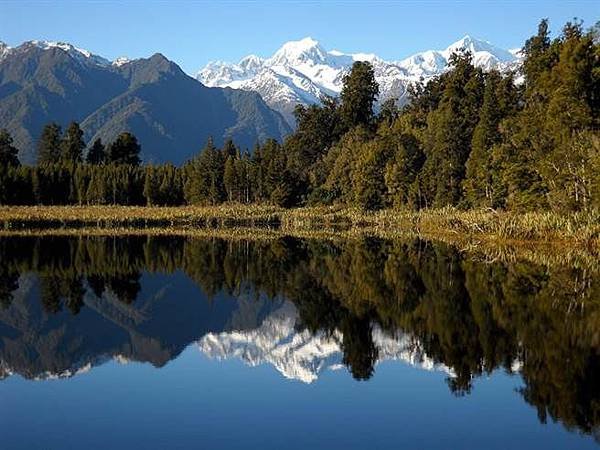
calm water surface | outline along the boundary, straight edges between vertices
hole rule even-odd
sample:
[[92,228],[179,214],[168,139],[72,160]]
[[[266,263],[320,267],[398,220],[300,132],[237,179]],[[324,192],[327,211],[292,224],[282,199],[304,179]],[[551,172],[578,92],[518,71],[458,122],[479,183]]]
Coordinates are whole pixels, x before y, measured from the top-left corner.
[[308,449],[469,448],[542,448],[573,449],[597,447],[600,434],[600,270],[593,264],[550,265],[465,254],[450,246],[420,241],[391,241],[373,238],[332,241],[285,238],[260,241],[137,236],[133,237],[0,237],[0,426],[2,449],[138,448],[143,449],[212,448]]

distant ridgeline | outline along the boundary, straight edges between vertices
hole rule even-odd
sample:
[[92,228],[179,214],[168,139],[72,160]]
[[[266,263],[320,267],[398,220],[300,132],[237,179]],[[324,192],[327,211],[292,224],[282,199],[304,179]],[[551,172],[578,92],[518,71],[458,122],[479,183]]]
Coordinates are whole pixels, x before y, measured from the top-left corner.
[[[264,240],[136,236],[122,237],[29,237],[0,237],[0,376],[15,373],[30,378],[75,374],[81,367],[97,365],[117,355],[126,360],[145,361],[161,367],[206,334],[258,329],[265,317],[281,306],[281,301],[292,302],[298,316],[292,325],[297,332],[321,333],[339,340],[343,363],[356,379],[370,379],[385,348],[379,348],[376,334],[408,336],[422,356],[449,369],[448,387],[460,396],[470,392],[475,379],[499,369],[522,374],[524,385],[518,392],[537,409],[541,422],[550,418],[587,433],[597,433],[600,426],[600,361],[597,338],[600,315],[600,289],[597,266],[546,265],[521,261],[482,260],[450,246],[417,240],[399,241],[371,238],[327,241],[287,238]],[[177,276],[180,284],[195,284],[198,289],[186,288],[185,295],[164,295]],[[234,312],[246,298],[246,318],[233,322]],[[149,274],[157,274],[150,284]]]
[[[567,23],[558,37],[550,40],[547,21],[540,22],[538,33],[525,42],[518,83],[514,74],[476,68],[469,53],[461,50],[450,57],[450,70],[424,84],[417,84],[410,89],[410,103],[400,110],[393,99],[385,101],[376,115],[373,108],[380,92],[370,63],[355,62],[343,85],[339,99],[323,98],[321,105],[299,106],[294,110],[298,129],[281,144],[273,139],[256,145],[251,152],[229,139],[222,146],[210,139],[203,151],[180,167],[165,165],[140,165],[140,147],[133,133],[124,133],[106,147],[99,139],[84,143],[87,118],[82,131],[77,123],[71,123],[63,135],[57,124],[46,125],[37,144],[38,166],[20,166],[17,149],[7,131],[0,134],[0,202],[4,204],[56,204],[215,205],[223,202],[266,203],[289,206],[341,203],[371,210],[392,207],[422,208],[452,206],[468,208],[502,208],[512,210],[551,209],[558,211],[592,210],[600,207],[600,31],[597,26],[586,31],[580,23]],[[183,121],[177,126],[189,126],[192,132],[193,125]]]
[[119,59],[113,62],[68,44],[48,42],[31,41],[10,49],[0,43],[0,127],[10,131],[19,150],[19,158],[22,163],[32,164],[37,161],[36,143],[46,123],[55,122],[65,127],[73,120],[79,123],[86,139],[91,143],[99,138],[105,141],[114,140],[119,133],[127,131],[135,134],[143,145],[141,157],[144,162],[181,164],[201,148],[211,135],[219,146],[229,137],[245,148],[270,137],[280,140],[291,130],[281,115],[269,108],[257,93],[238,90],[207,87],[183,72],[180,67],[160,54],[130,61]]

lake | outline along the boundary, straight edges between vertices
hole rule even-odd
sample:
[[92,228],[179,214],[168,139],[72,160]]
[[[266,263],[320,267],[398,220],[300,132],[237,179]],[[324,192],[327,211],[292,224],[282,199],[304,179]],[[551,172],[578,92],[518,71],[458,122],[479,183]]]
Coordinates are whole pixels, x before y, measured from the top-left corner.
[[524,448],[571,449],[595,448],[600,440],[600,269],[594,260],[540,257],[526,252],[464,250],[447,244],[416,239],[395,240],[366,236],[320,239],[273,236],[261,239],[135,235],[127,236],[0,237],[0,424],[2,449],[138,448],[383,449],[393,448],[490,449]]

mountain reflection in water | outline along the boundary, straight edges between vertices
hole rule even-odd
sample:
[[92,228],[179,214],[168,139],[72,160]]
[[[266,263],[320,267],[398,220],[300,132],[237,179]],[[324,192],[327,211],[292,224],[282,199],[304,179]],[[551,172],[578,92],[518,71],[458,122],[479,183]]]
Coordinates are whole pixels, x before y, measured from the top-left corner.
[[449,245],[418,240],[399,241],[365,237],[343,240],[304,240],[291,237],[261,240],[136,236],[128,237],[0,237],[0,376],[17,374],[29,380],[72,376],[110,360],[148,362],[157,367],[166,365],[192,343],[212,359],[238,358],[252,366],[269,363],[286,377],[312,384],[324,370],[346,367],[353,378],[364,381],[377,376],[377,363],[398,359],[424,369],[444,371],[449,389],[458,396],[470,394],[475,378],[500,370],[521,375],[524,385],[519,391],[524,401],[536,408],[541,423],[551,418],[567,429],[597,435],[600,422],[600,273],[598,267],[586,265],[539,264],[520,260],[509,262],[476,258]]

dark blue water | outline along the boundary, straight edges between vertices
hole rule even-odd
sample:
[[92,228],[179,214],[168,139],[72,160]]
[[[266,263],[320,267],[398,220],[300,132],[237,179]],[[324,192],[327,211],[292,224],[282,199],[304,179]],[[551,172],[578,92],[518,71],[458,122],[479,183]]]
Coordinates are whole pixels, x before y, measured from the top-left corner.
[[132,238],[59,239],[5,238],[0,243],[2,277],[0,319],[0,428],[3,449],[133,448],[154,449],[197,448],[453,448],[550,448],[571,449],[596,447],[600,405],[598,350],[596,336],[598,277],[590,267],[548,266],[527,262],[484,262],[450,248],[423,242],[401,243],[382,241],[331,242],[280,240],[270,242]]

